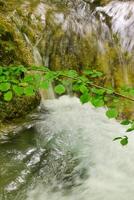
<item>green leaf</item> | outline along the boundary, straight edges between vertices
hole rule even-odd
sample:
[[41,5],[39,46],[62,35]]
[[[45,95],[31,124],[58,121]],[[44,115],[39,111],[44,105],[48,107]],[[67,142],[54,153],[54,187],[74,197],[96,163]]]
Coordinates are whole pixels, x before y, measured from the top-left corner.
[[50,81],[52,82],[55,78],[57,75],[57,73],[50,71],[48,71],[44,77],[45,80]]
[[28,75],[24,77],[24,82],[29,82],[27,83],[32,82],[33,82],[33,75]]
[[88,89],[85,85],[81,85],[80,88],[81,93],[88,93],[89,90]]
[[134,96],[134,89],[130,89],[129,92],[130,95]]
[[116,118],[118,115],[118,111],[114,108],[109,109],[106,113],[107,117],[110,118]]
[[29,87],[24,88],[24,94],[27,96],[34,96],[35,95],[34,88],[31,86],[27,86]]
[[91,101],[92,104],[96,107],[100,107],[104,106],[105,103],[104,102],[103,98],[101,98],[93,97]]
[[48,89],[49,88],[49,84],[51,84],[47,81],[42,81],[40,84],[40,88],[43,89]]
[[128,125],[132,122],[129,120],[124,120],[120,123],[123,125]]
[[128,137],[126,136],[124,136],[123,140],[122,138],[120,142],[122,146],[124,146],[128,144]]
[[3,74],[7,76],[8,76],[10,72],[8,71],[3,71]]
[[83,72],[84,73],[82,74],[89,75],[94,78],[99,77],[100,77],[104,74],[102,72],[94,70],[92,70],[86,69],[88,70],[84,70]]
[[28,85],[28,83],[24,82],[22,82],[18,84],[20,85],[18,86],[27,87]]
[[90,100],[90,95],[88,93],[84,93],[84,94],[80,96],[80,100],[82,104],[83,102],[83,104],[89,102]]
[[129,130],[128,128],[126,132],[130,132],[134,131],[134,128],[129,128]]
[[91,77],[96,78],[96,77],[100,77],[104,74],[103,73],[99,71],[93,70],[93,75],[92,73]]
[[11,84],[9,83],[1,83],[0,86],[0,91],[5,92],[9,90],[11,86]]
[[124,137],[117,137],[112,140],[115,141],[120,140],[120,144],[123,146],[127,145],[128,143],[128,137],[126,136],[122,136]]
[[26,71],[27,73],[27,69],[23,66],[19,66],[19,69],[20,71],[25,73]]
[[128,129],[127,130],[126,132],[130,132],[134,130],[134,122],[130,125],[132,126]]
[[11,101],[13,97],[13,95],[11,91],[8,91],[8,92],[4,94],[4,100],[7,101]]
[[11,75],[21,75],[23,73],[27,72],[27,70],[24,66],[20,66],[14,67],[15,66],[10,66],[8,70],[9,71]]
[[76,71],[74,70],[70,70],[67,72],[67,76],[71,78],[76,78],[78,75]]
[[20,96],[24,93],[24,89],[23,88],[16,85],[13,86],[13,91],[19,96]]
[[11,83],[18,84],[20,82],[16,79],[12,78],[11,81]]
[[1,77],[0,75],[0,82],[6,82],[7,81],[7,77],[2,75]]
[[38,74],[34,74],[34,79],[37,83],[37,81],[40,82],[41,78],[42,78],[40,74],[36,73]]
[[101,95],[103,95],[105,93],[105,89],[101,89],[94,88],[93,87],[91,91],[96,94]]
[[112,89],[107,89],[106,92],[108,94],[113,94],[114,92],[114,90]]
[[89,81],[89,79],[88,78],[84,76],[80,76],[79,79],[80,81],[84,83],[88,83]]
[[58,84],[60,85],[57,85],[54,89],[55,92],[60,95],[64,93],[65,93],[65,88],[62,84]]
[[73,86],[73,91],[74,91],[78,92],[80,89],[81,84],[77,83],[76,82]]
[[0,67],[0,74],[1,76],[3,72],[3,68],[1,67]]

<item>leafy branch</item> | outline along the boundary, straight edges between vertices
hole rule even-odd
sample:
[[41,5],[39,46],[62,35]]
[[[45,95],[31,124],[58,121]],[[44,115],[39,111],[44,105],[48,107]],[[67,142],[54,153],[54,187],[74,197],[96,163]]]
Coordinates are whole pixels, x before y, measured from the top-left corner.
[[[47,90],[51,84],[53,84],[55,93],[58,95],[61,95],[67,93],[67,88],[71,85],[73,93],[76,93],[79,97],[81,102],[84,103],[91,102],[92,106],[98,107],[107,106],[108,102],[113,102],[106,112],[107,117],[111,119],[112,118],[118,118],[119,114],[116,108],[115,104],[120,101],[120,97],[121,98],[131,101],[134,101],[132,97],[134,94],[134,88],[120,88],[120,92],[116,92],[114,88],[107,88],[100,85],[96,84],[96,81],[105,75],[102,72],[90,69],[82,71],[79,75],[77,71],[73,70],[57,71],[53,71],[43,66],[38,67],[36,66],[25,67],[23,66],[11,66],[9,67],[0,67],[0,101],[8,102],[17,96],[23,97],[24,96],[34,96],[41,89]],[[127,132],[134,131],[134,120],[125,120],[120,124],[127,125],[131,125]],[[120,140],[121,145],[126,145],[128,142],[128,138],[124,136],[125,137],[118,137],[113,140]]]

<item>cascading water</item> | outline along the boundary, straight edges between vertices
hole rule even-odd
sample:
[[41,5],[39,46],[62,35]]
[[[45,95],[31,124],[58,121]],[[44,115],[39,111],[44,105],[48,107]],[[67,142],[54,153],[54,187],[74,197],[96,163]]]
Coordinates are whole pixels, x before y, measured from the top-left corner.
[[119,135],[124,135],[124,128],[114,120],[108,120],[104,113],[104,109],[96,109],[88,104],[82,105],[76,97],[63,96],[59,99],[51,100],[47,100],[44,106],[45,112],[39,117],[40,121],[36,122],[34,128],[30,128],[17,136],[12,137],[8,137],[2,140],[0,145],[1,175],[0,189],[1,193],[0,199],[3,200],[58,200],[64,200],[68,199],[73,200],[86,200],[90,199],[95,200],[112,200],[116,199],[123,200],[133,200],[134,191],[133,190],[134,184],[133,175],[134,171],[133,167],[134,163],[133,159],[134,149],[134,138],[132,134],[130,137],[130,141],[128,147],[123,147],[117,142],[113,142],[112,139]]
[[124,49],[127,50],[132,51],[134,48],[134,36],[133,38],[134,32],[134,5],[133,1],[127,2],[114,1],[110,3],[109,4],[102,8],[97,8],[98,11],[102,11],[109,15],[110,16],[112,20],[112,28],[113,32],[118,33],[121,39],[121,43]]
[[99,66],[99,70],[103,70],[107,75],[108,82],[111,82],[113,86],[127,85],[133,85],[133,62],[134,64],[133,55],[133,32],[131,27],[133,27],[133,9],[133,2],[119,2],[114,1],[105,6],[97,7],[98,3],[90,3],[93,1],[87,1],[79,0],[75,2],[71,0],[57,1],[52,0],[46,1],[40,1],[38,0],[36,4],[32,6],[33,3],[24,1],[24,5],[20,8],[24,10],[21,15],[17,10],[10,15],[16,25],[18,30],[25,36],[24,39],[28,38],[29,47],[33,53],[33,56],[38,57],[37,65],[40,61],[43,65],[50,67],[55,70],[70,68],[81,70],[83,68]]

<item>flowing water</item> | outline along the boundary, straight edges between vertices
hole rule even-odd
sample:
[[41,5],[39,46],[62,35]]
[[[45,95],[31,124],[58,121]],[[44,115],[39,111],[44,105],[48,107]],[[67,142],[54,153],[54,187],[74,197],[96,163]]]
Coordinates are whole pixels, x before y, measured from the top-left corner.
[[113,1],[104,7],[98,8],[97,9],[98,11],[102,11],[106,13],[110,18],[111,16],[112,29],[114,33],[118,33],[119,34],[121,39],[121,43],[124,49],[131,51],[134,49],[134,36],[133,38],[134,32],[134,2],[132,1],[128,2],[130,1],[123,2],[117,1]]
[[134,138],[131,134],[129,144],[127,147],[123,147],[117,142],[113,142],[112,139],[117,136],[124,135],[125,130],[120,124],[113,120],[108,120],[105,115],[105,109],[96,109],[88,104],[82,105],[76,97],[63,96],[62,98],[51,100],[47,100],[43,106],[34,127],[30,127],[14,136],[10,135],[1,139],[0,144],[0,200],[56,200],[89,200],[112,200],[116,199],[121,200],[133,200],[134,190],[134,181],[133,177],[134,171],[134,162],[133,158],[134,152]]

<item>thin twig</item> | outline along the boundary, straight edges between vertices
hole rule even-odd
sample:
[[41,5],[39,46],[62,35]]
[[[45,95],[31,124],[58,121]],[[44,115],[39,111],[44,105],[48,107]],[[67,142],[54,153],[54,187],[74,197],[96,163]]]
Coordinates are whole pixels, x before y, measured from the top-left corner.
[[[134,101],[134,99],[130,97],[123,95],[117,92],[113,91],[113,95],[114,94],[121,97],[129,100]],[[100,89],[104,89],[108,91],[110,91],[110,89],[97,85],[93,83],[89,83],[90,85]]]
[[[123,95],[115,91],[113,91],[113,95],[114,94],[120,97],[127,99],[131,101],[134,101],[134,99],[130,97]],[[93,83],[88,82],[89,85],[95,87],[99,89],[104,89],[108,91],[109,91],[111,90],[102,86],[97,85]],[[69,75],[62,75],[62,76],[76,80],[79,80],[77,78],[73,78],[68,76]],[[41,70],[37,68],[36,72],[37,71],[41,71],[44,72],[44,70]]]

